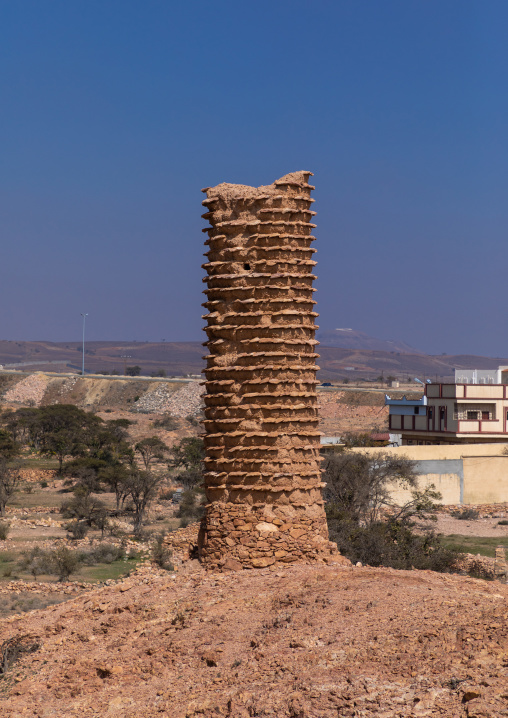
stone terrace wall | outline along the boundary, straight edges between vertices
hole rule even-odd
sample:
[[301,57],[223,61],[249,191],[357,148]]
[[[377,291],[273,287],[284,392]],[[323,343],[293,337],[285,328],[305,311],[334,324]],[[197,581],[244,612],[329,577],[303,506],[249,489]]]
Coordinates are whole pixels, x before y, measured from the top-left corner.
[[296,172],[279,179],[272,185],[258,188],[227,184],[205,189],[208,198],[202,202],[210,210],[202,216],[210,221],[206,269],[208,325],[205,413],[205,485],[208,502],[199,537],[199,551],[202,562],[211,567],[259,567],[306,558],[312,560],[329,556],[335,546],[329,543],[321,490],[318,420],[316,390],[315,316],[312,284],[314,275],[312,223],[310,172]]

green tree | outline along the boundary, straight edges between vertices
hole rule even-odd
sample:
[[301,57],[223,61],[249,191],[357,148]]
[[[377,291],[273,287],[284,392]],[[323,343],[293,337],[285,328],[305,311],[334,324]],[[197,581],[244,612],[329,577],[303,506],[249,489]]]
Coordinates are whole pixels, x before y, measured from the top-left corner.
[[39,411],[39,415],[37,420],[40,436],[40,453],[44,455],[56,456],[59,462],[59,473],[61,474],[64,459],[68,456],[81,456],[86,454],[102,423],[101,419],[95,415],[84,411],[73,405],[62,405],[43,406]]
[[178,509],[175,515],[177,518],[184,519],[198,520],[204,515],[204,504],[203,506],[204,492],[195,489],[193,490],[187,490],[183,492]]
[[40,427],[38,421],[40,414],[40,409],[27,407],[21,408],[16,411],[9,410],[3,413],[0,418],[0,422],[5,426],[7,430],[12,436],[15,442],[28,445],[37,450],[39,449]]
[[142,440],[135,445],[135,451],[139,453],[143,461],[146,470],[148,471],[152,462],[158,459],[160,462],[169,451],[169,447],[157,436],[151,436],[153,437],[148,437]]
[[129,483],[130,469],[123,464],[117,462],[117,464],[106,466],[99,471],[98,477],[100,481],[105,483],[115,494],[116,502],[116,510],[119,511],[120,507],[123,503],[129,492]]
[[55,573],[58,577],[60,582],[66,580],[79,569],[81,562],[78,552],[71,550],[65,546],[60,546],[51,552],[50,560],[50,564],[52,567],[51,573]]
[[[330,538],[336,542],[341,552],[351,560],[376,566],[381,565],[404,569],[415,568],[438,570],[450,570],[456,559],[456,555],[444,548],[427,522],[434,517],[435,503],[442,496],[431,486],[422,491],[418,489],[414,463],[407,459],[382,452],[364,453],[347,451],[328,455],[324,463],[323,478],[326,483],[324,493]],[[391,497],[390,484],[396,484],[410,491],[411,499],[401,506],[396,506]]]
[[141,367],[137,365],[133,366],[130,366],[126,367],[126,375],[129,376],[139,376],[141,373]]
[[384,507],[393,506],[388,485],[393,482],[406,489],[415,489],[417,485],[417,475],[414,468],[415,464],[407,458],[381,452],[369,453],[346,451],[328,454],[323,463],[323,479],[326,483],[324,497],[328,504],[332,504],[345,518],[358,524],[372,523],[378,519],[381,511]]
[[147,508],[157,494],[157,490],[163,479],[164,478],[149,471],[145,471],[132,468],[130,471],[126,487],[134,506],[134,532],[138,534],[142,526]]
[[16,492],[19,486],[21,477],[20,476],[19,466],[7,461],[6,459],[0,456],[0,516],[5,516],[5,509],[7,504]]
[[19,446],[16,442],[11,434],[7,431],[0,429],[0,456],[6,459],[10,459],[18,455],[20,450]]
[[84,521],[90,526],[97,525],[102,519],[103,514],[107,511],[105,504],[99,499],[82,488],[79,488],[71,499],[63,502],[60,508],[60,513],[66,518],[70,518]]
[[175,468],[182,467],[186,469],[193,469],[200,468],[205,455],[204,441],[199,437],[186,437],[176,444],[171,449],[171,454],[170,465]]

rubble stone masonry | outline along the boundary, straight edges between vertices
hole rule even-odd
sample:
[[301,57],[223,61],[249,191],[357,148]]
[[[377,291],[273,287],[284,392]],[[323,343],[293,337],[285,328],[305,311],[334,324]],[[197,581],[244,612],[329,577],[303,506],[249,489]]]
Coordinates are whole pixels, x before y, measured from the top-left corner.
[[337,551],[329,541],[321,490],[318,419],[316,388],[315,318],[313,292],[314,269],[312,223],[310,172],[301,171],[286,175],[269,186],[256,188],[225,183],[205,190],[207,197],[202,203],[210,210],[202,216],[209,221],[207,263],[202,266],[207,270],[206,310],[208,346],[205,403],[205,483],[207,504],[199,535],[199,555],[204,564],[212,568],[241,568],[264,567],[279,562],[325,559]]

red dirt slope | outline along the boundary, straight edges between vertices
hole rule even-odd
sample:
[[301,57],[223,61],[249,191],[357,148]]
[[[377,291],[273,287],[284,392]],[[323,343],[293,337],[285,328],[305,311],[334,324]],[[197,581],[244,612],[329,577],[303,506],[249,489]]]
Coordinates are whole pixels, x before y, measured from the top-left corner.
[[473,579],[429,573],[324,565],[293,565],[283,569],[209,575],[193,562],[176,575],[146,569],[118,584],[98,589],[57,606],[0,622],[1,641],[24,633],[41,645],[37,651],[21,658],[4,682],[0,698],[2,718],[106,716],[132,718],[166,718],[276,716],[280,718],[308,718],[422,716],[508,716],[508,587]]

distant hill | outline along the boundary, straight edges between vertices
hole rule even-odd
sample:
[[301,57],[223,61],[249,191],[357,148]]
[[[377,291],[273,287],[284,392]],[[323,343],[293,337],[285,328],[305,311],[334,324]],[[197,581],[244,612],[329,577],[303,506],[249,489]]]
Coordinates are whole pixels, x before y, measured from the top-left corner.
[[[391,375],[397,378],[429,378],[433,380],[453,377],[453,368],[465,368],[491,369],[503,364],[508,366],[508,359],[465,355],[450,355],[430,356],[415,351],[404,351],[402,343],[394,343],[396,348],[388,350],[377,350],[354,347],[347,348],[325,345],[326,332],[322,332],[320,336],[322,344],[318,347],[320,372],[318,376],[321,380],[340,381],[346,378],[365,378],[372,379],[382,374],[386,377]],[[198,342],[87,342],[85,348],[85,372],[117,371],[123,374],[125,366],[140,365],[143,375],[164,370],[168,376],[179,376],[191,374],[200,374],[205,364],[203,357],[207,350]],[[67,372],[81,369],[81,342],[21,342],[0,340],[0,364],[5,367],[28,371],[42,370]],[[355,332],[355,336],[362,336],[361,332]]]
[[422,354],[422,352],[401,341],[376,339],[360,331],[348,328],[338,328],[333,330],[320,330],[317,334],[317,338],[322,345],[329,347],[335,347],[347,349],[368,350],[374,351],[397,352]]
[[[105,342],[85,342],[85,371],[92,372],[117,370],[123,373],[125,366],[139,365],[146,374],[163,369],[169,375],[200,374],[204,364],[202,357],[206,352],[200,342]],[[80,369],[82,360],[82,342],[30,342],[0,341],[0,364],[23,370],[43,370],[64,371],[69,369]]]

